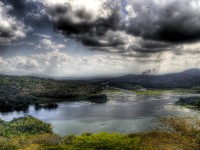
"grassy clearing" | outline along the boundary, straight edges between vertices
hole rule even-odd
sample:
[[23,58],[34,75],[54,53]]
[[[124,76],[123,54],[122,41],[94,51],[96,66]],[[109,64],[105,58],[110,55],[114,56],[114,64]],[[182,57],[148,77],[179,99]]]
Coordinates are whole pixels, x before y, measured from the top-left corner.
[[146,91],[134,91],[134,93],[136,93],[138,95],[145,95],[152,96],[159,95],[165,91],[159,90],[148,90]]
[[143,95],[154,96],[159,95],[163,93],[169,92],[174,93],[196,93],[199,91],[192,89],[152,89],[144,91],[136,90],[132,91],[138,95]]

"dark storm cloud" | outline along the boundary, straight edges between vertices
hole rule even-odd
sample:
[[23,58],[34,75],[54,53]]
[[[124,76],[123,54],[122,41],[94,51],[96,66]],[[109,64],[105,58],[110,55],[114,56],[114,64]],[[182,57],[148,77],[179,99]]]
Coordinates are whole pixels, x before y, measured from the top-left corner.
[[[42,17],[39,15],[43,15],[41,13],[42,9],[43,11],[43,7],[40,2],[28,0],[4,0],[5,2],[5,4],[12,6],[13,9],[10,12],[10,14],[20,19],[25,19],[23,20],[30,19],[27,17],[30,17],[30,14],[33,15],[40,17]],[[31,16],[31,19],[36,19],[32,17],[34,16]]]
[[0,1],[0,44],[5,44],[17,39],[23,38],[27,35],[25,34],[31,30],[31,28],[27,26],[26,26],[22,20],[20,20],[16,17],[11,15],[11,12],[15,9],[10,5],[6,4]]
[[46,14],[45,15],[44,7],[39,1],[25,0],[4,0],[6,5],[8,5],[12,7],[13,8],[9,11],[9,15],[15,17],[20,20],[24,22],[25,24],[30,26],[34,28],[32,29],[39,28],[47,28],[51,27],[52,28],[51,24],[52,24],[49,20]]
[[[81,42],[85,45],[95,50],[99,49],[100,50],[104,49],[110,51],[111,48],[118,50],[120,54],[122,50],[123,51],[127,51],[131,50],[137,52],[145,52],[155,53],[159,52],[172,50],[176,49],[176,46],[182,43],[189,42],[193,42],[199,40],[200,36],[200,16],[192,6],[190,6],[191,2],[174,0],[168,2],[163,0],[159,3],[154,0],[147,1],[139,1],[139,0],[129,5],[133,8],[133,12],[128,12],[129,16],[127,22],[127,26],[122,25],[121,22],[125,18],[121,18],[121,12],[119,4],[114,7],[109,7],[108,3],[102,4],[109,10],[111,10],[111,14],[107,17],[101,17],[97,16],[96,20],[91,19],[96,15],[88,11],[84,7],[74,10],[73,2],[67,1],[63,4],[57,4],[51,5],[46,7],[47,12],[54,24],[55,30],[61,32],[67,36],[75,39]],[[125,31],[130,35],[141,38],[141,40],[131,44],[124,40],[119,38],[116,39],[114,34],[113,37],[108,37],[107,31],[120,31],[124,32]],[[133,18],[131,13],[135,13],[136,14]],[[138,44],[141,46],[134,46]]]
[[[70,35],[73,34],[84,34],[82,33],[88,34],[91,36],[101,36],[105,34],[109,29],[114,30],[116,30],[118,27],[120,19],[119,14],[118,12],[114,11],[112,15],[110,17],[106,18],[100,18],[96,20],[93,22],[86,22],[74,23],[70,15],[69,18],[65,18],[61,16],[56,16],[60,18],[58,20],[55,24],[55,27],[59,30],[61,30]],[[88,13],[83,11],[85,10],[81,10],[75,13],[76,17],[77,17],[80,19],[86,20],[90,19],[90,14],[86,14]]]
[[174,51],[178,48],[176,44],[173,44],[159,41],[145,40],[144,40],[140,43],[141,47],[139,48],[135,48],[134,50],[135,52],[146,53],[158,53],[166,51]]
[[[40,3],[36,1],[26,0],[0,0],[0,55],[3,56],[22,54],[26,54],[24,55],[35,53],[36,51],[34,47],[38,44],[41,39],[50,37],[51,35],[55,33],[53,30],[53,25],[44,11],[44,6]],[[28,43],[35,43],[32,45],[26,43]],[[19,43],[23,43],[24,44],[19,44]]]
[[28,25],[26,24],[25,20],[27,12],[31,10],[32,6],[27,3],[27,0],[1,0],[0,3],[0,13],[1,17],[0,24],[0,43],[3,44],[10,42],[13,40],[14,40],[26,37],[26,34],[33,29]]
[[13,15],[15,15],[23,17],[27,9],[27,0],[5,0],[5,3],[11,5],[14,9],[11,11]]
[[127,31],[128,33],[132,33],[133,35],[143,37],[144,39],[148,39],[173,43],[177,43],[194,42],[200,40],[200,22],[199,1],[197,0],[190,1],[186,0],[172,0],[166,1],[162,0],[158,2],[158,1],[154,0],[146,1],[142,1],[136,0],[132,5],[135,16],[129,18],[128,26]]
[[112,14],[108,17],[102,18],[104,17],[98,17],[97,19],[93,20],[94,15],[87,11],[84,8],[78,9],[75,11],[71,10],[73,6],[69,5],[56,5],[48,9],[48,12],[52,17],[54,21],[54,28],[57,30],[61,31],[66,35],[74,38],[83,43],[84,45],[89,46],[107,46],[116,45],[117,43],[118,42],[112,43],[103,43],[98,39],[102,39],[105,34],[106,34],[108,30],[119,30],[120,16],[119,8],[115,7],[113,11],[112,9]]
[[116,47],[126,44],[126,43],[123,38],[122,40],[120,36],[119,38],[115,36],[115,40],[112,36],[108,38],[106,34],[101,36],[93,35],[94,36],[84,34],[80,35],[80,33],[77,37],[77,35],[72,35],[73,38],[77,39],[83,43],[83,44],[88,46],[91,47]]
[[[95,3],[100,3],[97,9],[92,10],[92,7],[87,7],[88,3],[84,3],[78,0],[74,0],[58,1],[59,2],[44,0],[2,0],[13,8],[9,10],[9,16],[17,18],[11,23],[9,28],[4,28],[0,26],[0,37],[6,37],[9,39],[16,39],[19,37],[23,37],[26,35],[17,35],[13,37],[15,30],[19,28],[16,24],[17,20],[19,19],[22,25],[24,22],[24,28],[21,32],[26,33],[25,28],[28,25],[32,27],[35,33],[44,34],[43,31],[48,28],[59,33],[64,34],[67,38],[71,38],[81,42],[84,45],[93,50],[107,51],[127,55],[132,52],[139,53],[136,55],[130,54],[130,56],[138,57],[142,55],[147,56],[145,53],[157,53],[167,51],[178,51],[179,46],[183,44],[200,40],[200,5],[198,0],[189,1],[187,0],[150,0],[146,1],[136,0],[121,4],[118,0],[111,0],[108,1],[104,0],[94,0]],[[74,2],[81,3],[81,6],[76,7]],[[36,38],[34,34],[29,34],[34,38]]]

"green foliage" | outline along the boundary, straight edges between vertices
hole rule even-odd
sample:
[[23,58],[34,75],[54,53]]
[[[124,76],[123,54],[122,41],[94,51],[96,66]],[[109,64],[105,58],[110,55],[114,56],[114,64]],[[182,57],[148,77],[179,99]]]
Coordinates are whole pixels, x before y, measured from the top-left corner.
[[95,103],[106,103],[108,100],[107,95],[103,94],[94,94],[96,95],[92,95],[88,96],[87,100],[88,100]]
[[72,142],[72,146],[73,144],[74,148],[78,147],[80,150],[85,148],[86,149],[94,149],[94,150],[98,149],[111,150],[113,149],[118,150],[140,149],[139,142],[140,144],[140,139],[138,138],[130,138],[125,135],[118,134],[114,133],[109,134],[107,133],[100,133],[89,136],[85,135],[81,136],[79,136],[73,141]]
[[17,136],[10,138],[0,137],[0,150],[35,150],[41,150],[45,149],[46,146],[54,146],[59,145],[61,138],[60,136],[50,133],[43,133],[45,134],[29,135],[23,135]]
[[52,133],[52,128],[50,124],[46,123],[43,122],[38,119],[34,118],[30,116],[29,116],[27,117],[26,117],[15,119],[9,122],[5,122],[1,120],[0,123],[0,136],[7,137],[20,135],[27,134],[35,134],[48,133]]
[[195,109],[196,108],[200,110],[200,97],[198,96],[195,96],[191,97],[182,97],[178,99],[180,100],[175,103],[178,105],[179,105],[189,108],[194,108]]
[[64,81],[45,79],[27,76],[6,76],[0,75],[0,111],[6,112],[15,111],[27,110],[29,105],[31,104],[40,103],[46,103],[55,102],[63,100],[75,100],[86,97],[89,95],[98,93],[102,90],[100,86],[82,82]]
[[[64,137],[60,137],[59,135],[53,134],[48,125],[32,117],[28,117],[16,119],[8,123],[9,122],[0,121],[1,127],[0,131],[4,130],[10,132],[6,132],[0,136],[0,150],[65,150],[162,150],[199,150],[200,144],[200,122],[198,116],[192,116],[184,117],[173,116],[169,117],[164,117],[158,118],[157,122],[158,128],[147,132],[136,133],[130,134],[108,133],[105,132],[93,134],[89,133],[85,133],[81,135],[68,135]],[[19,128],[19,132],[12,131],[18,126]],[[9,123],[9,130],[7,129]],[[34,129],[37,128],[37,130]]]
[[[74,137],[71,140],[67,141],[67,144],[62,146],[50,147],[45,148],[48,150],[52,150],[56,149],[65,150],[67,149],[72,150],[139,150],[141,149],[140,145],[140,141],[141,141],[139,137],[135,138],[131,138],[126,135],[114,133],[108,133],[102,132],[104,133],[90,134],[85,134]],[[71,135],[70,137],[72,137]]]
[[77,137],[75,135],[71,134],[68,135],[63,137],[61,143],[65,145],[69,144]]

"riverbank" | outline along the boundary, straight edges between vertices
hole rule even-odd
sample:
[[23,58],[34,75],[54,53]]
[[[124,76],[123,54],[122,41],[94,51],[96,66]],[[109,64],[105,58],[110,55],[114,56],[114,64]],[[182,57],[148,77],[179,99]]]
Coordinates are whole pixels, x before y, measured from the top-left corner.
[[[148,132],[144,132],[128,134],[114,133],[102,132],[93,134],[89,133],[85,133],[80,135],[75,135],[71,134],[63,137],[53,133],[51,129],[51,125],[43,122],[30,116],[22,118],[16,119],[10,122],[0,121],[0,147],[4,150],[29,150],[27,149],[36,150],[89,150],[87,149],[96,150],[102,149],[107,150],[107,149],[118,150],[161,150],[159,149],[168,150],[176,149],[183,150],[185,149],[190,150],[198,150],[200,141],[198,136],[200,132],[198,126],[200,122],[199,118],[191,117],[179,117],[177,116],[160,118],[156,120],[157,124],[156,129],[149,130]],[[192,125],[187,121],[193,121]],[[163,126],[161,129],[157,128],[161,125]]]
[[[104,103],[108,101],[106,93],[116,93],[122,90],[118,88],[108,87],[104,85],[100,82],[78,81],[66,81],[56,80],[44,78],[40,78],[28,76],[10,76],[0,75],[0,112],[26,111],[30,105],[41,105],[52,106],[52,104],[56,107],[56,103],[60,102],[73,101],[90,101],[96,103]],[[144,89],[141,87],[137,87],[138,89],[131,90],[137,95],[156,96],[168,92],[192,93],[199,93],[198,89]]]
[[184,108],[186,107],[180,107],[175,104],[179,97],[186,96],[194,96],[198,94],[190,93],[173,93],[165,92],[159,95],[152,96],[146,95],[139,95],[129,90],[117,90],[120,92],[114,91],[105,91],[105,93],[108,97],[109,101],[105,103],[94,103],[87,101],[77,101],[57,102],[58,106],[57,109],[45,109],[43,108],[35,110],[34,105],[31,105],[27,111],[25,112],[22,111],[18,112],[17,111],[5,113],[0,113],[0,118],[3,120],[9,121],[13,119],[29,115],[33,116],[45,122],[52,124],[55,133],[64,135],[69,134],[81,134],[84,132],[89,132],[93,133],[98,132],[118,132],[123,133],[142,132],[155,125],[152,121],[158,116],[160,117],[172,114],[175,115],[184,115],[193,114],[195,110]]

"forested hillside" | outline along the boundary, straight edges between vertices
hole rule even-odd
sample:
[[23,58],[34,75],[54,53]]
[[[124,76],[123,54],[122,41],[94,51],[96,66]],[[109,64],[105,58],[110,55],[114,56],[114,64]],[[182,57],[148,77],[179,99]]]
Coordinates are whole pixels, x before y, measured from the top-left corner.
[[81,82],[63,81],[48,79],[44,79],[35,77],[25,76],[7,76],[1,75],[0,78],[0,110],[3,111],[24,110],[26,110],[30,104],[42,103],[55,102],[63,100],[67,101],[68,100],[76,100],[74,99],[85,97],[98,92],[101,91],[101,87],[93,84],[90,84]]

